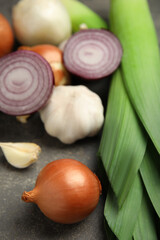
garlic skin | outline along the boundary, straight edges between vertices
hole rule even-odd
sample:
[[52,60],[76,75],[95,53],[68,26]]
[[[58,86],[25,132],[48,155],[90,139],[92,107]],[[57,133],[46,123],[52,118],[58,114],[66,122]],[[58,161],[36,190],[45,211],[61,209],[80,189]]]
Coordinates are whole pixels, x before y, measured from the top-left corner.
[[81,85],[77,86],[59,86],[55,87],[51,96],[46,106],[40,110],[40,116],[45,128],[47,133],[52,136],[56,137],[62,142],[66,144],[71,144],[80,139],[93,136],[97,134],[102,126],[104,121],[104,109],[100,97],[95,93],[90,90],[85,86]]
[[5,157],[8,162],[13,166],[17,168],[25,168],[29,166],[33,163],[37,161],[38,158],[41,151],[41,149],[37,144],[33,143],[22,143],[16,142],[18,143],[6,142],[2,142],[4,143],[0,143],[0,146]]

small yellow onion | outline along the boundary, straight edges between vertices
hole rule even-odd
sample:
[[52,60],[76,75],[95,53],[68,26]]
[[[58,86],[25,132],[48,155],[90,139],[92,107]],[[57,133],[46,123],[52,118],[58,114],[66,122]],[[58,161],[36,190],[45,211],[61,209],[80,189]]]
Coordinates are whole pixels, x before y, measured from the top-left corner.
[[37,178],[35,186],[33,190],[28,192],[25,191],[22,195],[22,200],[26,202],[32,202],[37,204],[40,209],[47,217],[55,222],[66,224],[70,224],[78,222],[82,220],[88,216],[97,206],[102,189],[101,184],[98,178],[87,166],[76,160],[72,159],[60,159],[51,162],[44,167],[40,172]]

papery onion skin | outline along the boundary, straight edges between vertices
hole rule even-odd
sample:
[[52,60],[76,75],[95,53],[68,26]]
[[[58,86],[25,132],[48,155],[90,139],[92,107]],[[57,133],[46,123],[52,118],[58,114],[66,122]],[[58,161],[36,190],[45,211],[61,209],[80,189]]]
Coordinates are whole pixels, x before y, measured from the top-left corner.
[[18,50],[28,50],[33,51],[39,54],[45,58],[49,63],[56,62],[62,62],[62,51],[57,47],[53,45],[49,44],[39,44],[41,45],[26,46],[22,45],[18,47]]
[[47,60],[51,66],[51,68],[52,68],[55,80],[55,85],[67,85],[71,83],[71,80],[69,74],[65,68],[63,62],[63,55],[61,50],[57,47],[53,45],[49,44],[39,44],[41,45],[27,46],[21,46],[17,49],[20,50],[27,50],[35,52],[39,54]]
[[14,38],[14,33],[12,27],[9,22],[7,18],[2,14],[0,12],[0,57],[4,56],[12,51],[14,46],[15,41]]
[[97,206],[102,189],[101,184],[98,178],[87,166],[76,160],[72,159],[60,159],[49,163],[42,169],[37,178],[36,182],[35,187],[32,191],[28,192],[24,192],[22,195],[22,200],[26,202],[33,202],[37,204],[40,209],[47,217],[55,222],[66,224],[70,224],[75,223],[81,221],[89,215]]

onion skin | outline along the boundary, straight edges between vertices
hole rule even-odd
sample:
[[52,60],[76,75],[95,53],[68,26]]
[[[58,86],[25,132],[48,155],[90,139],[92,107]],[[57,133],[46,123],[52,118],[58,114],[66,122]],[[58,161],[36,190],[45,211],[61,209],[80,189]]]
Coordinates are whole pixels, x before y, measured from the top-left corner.
[[62,62],[62,54],[61,50],[57,47],[53,45],[47,44],[40,44],[42,45],[26,46],[21,46],[17,49],[20,50],[28,50],[33,51],[39,54],[44,57],[47,61],[52,63],[53,62]]
[[54,76],[55,84],[56,86],[61,85],[66,85],[70,84],[71,80],[69,74],[65,68],[63,62],[63,54],[61,50],[57,47],[53,45],[47,44],[39,44],[41,45],[27,46],[21,46],[17,49],[20,50],[27,50],[32,51],[37,53],[46,59],[49,63],[52,69]]
[[14,35],[12,27],[9,22],[7,18],[2,14],[0,12],[0,40],[1,38],[0,43],[0,57],[4,56],[12,51],[14,46]]
[[46,165],[40,172],[37,178],[35,186],[33,190],[22,194],[22,200],[26,202],[32,202],[37,204],[40,209],[47,217],[55,222],[66,224],[70,224],[78,222],[82,220],[88,216],[97,206],[102,189],[101,184],[97,176],[86,166],[80,162],[76,160],[72,159],[60,159],[52,162]]

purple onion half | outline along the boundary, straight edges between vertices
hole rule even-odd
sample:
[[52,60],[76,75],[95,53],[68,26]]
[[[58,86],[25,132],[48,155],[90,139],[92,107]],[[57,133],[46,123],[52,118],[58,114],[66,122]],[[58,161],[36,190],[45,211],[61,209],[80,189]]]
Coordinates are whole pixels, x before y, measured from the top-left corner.
[[54,83],[54,78],[52,70],[48,62],[42,57],[38,54],[34,52],[25,50],[19,50],[21,51],[16,51],[9,54],[1,58],[0,59],[0,111],[1,111],[7,114],[12,115],[18,116],[23,115],[30,114],[39,110],[43,106],[45,105],[50,96],[53,89]]
[[109,31],[101,29],[85,29],[78,32],[72,35],[65,45],[63,58],[64,60],[64,64],[67,70],[71,73],[85,79],[92,80],[99,79],[107,76],[114,72],[118,67],[121,61],[123,51],[120,42],[114,34]]

